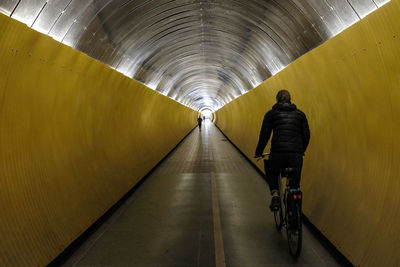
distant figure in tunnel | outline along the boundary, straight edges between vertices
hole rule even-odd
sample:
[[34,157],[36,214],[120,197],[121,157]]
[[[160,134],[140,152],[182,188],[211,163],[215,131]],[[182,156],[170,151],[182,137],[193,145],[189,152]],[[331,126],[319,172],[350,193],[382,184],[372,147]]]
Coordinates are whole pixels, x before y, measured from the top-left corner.
[[255,154],[256,158],[261,157],[272,132],[273,132],[271,143],[271,147],[266,174],[266,179],[269,185],[272,198],[270,208],[273,211],[279,209],[280,200],[278,194],[278,178],[280,170],[287,167],[295,168],[297,171],[294,175],[293,180],[293,184],[289,184],[291,188],[300,188],[301,171],[303,162],[303,156],[309,143],[310,133],[306,115],[293,104],[291,102],[291,98],[290,93],[286,90],[280,90],[276,97],[277,103],[266,114],[263,121]]
[[201,132],[201,128],[202,122],[203,121],[201,117],[198,117],[197,121],[198,123],[199,129]]

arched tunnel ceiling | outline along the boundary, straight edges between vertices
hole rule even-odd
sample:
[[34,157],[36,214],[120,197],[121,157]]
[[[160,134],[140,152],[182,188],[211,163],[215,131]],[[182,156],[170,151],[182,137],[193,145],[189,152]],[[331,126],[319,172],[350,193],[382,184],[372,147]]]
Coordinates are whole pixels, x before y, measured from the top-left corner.
[[19,20],[31,27],[52,37],[101,61],[124,74],[145,84],[149,87],[190,107],[197,109],[208,106],[215,110],[256,86],[285,67],[298,57],[332,37],[382,5],[389,0],[46,0],[0,0],[0,12]]

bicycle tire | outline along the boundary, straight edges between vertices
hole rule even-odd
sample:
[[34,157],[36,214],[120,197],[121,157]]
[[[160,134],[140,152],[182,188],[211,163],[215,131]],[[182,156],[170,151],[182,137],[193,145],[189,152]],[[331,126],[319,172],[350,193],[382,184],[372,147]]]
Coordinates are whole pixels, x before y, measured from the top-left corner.
[[[302,247],[302,226],[301,211],[299,206],[296,202],[296,205],[295,214],[291,215],[287,214],[288,216],[288,224],[286,228],[287,232],[287,237],[289,249],[289,251],[292,256],[292,257],[296,258],[300,255]],[[289,216],[296,216],[291,218]]]

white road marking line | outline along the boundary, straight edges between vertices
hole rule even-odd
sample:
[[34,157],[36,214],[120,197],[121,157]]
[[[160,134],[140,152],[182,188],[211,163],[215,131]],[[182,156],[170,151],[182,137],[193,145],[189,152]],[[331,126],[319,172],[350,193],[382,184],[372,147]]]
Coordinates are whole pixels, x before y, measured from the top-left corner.
[[215,253],[216,263],[216,267],[226,267],[225,260],[223,241],[221,227],[218,198],[217,194],[216,181],[214,172],[210,172],[211,179],[212,199],[213,217],[214,231]]

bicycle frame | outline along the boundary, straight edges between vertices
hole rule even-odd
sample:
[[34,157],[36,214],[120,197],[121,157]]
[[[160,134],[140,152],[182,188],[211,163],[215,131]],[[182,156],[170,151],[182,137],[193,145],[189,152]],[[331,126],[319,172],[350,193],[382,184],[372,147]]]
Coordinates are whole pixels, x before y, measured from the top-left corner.
[[[280,200],[280,208],[278,211],[274,211],[274,215],[276,227],[279,233],[283,225],[286,229],[287,237],[289,248],[290,253],[295,259],[300,255],[302,244],[302,230],[301,209],[302,193],[300,189],[294,189],[290,188],[290,182],[296,170],[292,168],[286,168],[279,171],[278,182],[278,192]],[[286,178],[285,184],[285,188],[283,188],[283,178]],[[267,164],[266,159],[263,164]]]
[[[287,212],[288,206],[290,203],[288,202],[296,201],[299,203],[301,208],[301,203],[302,195],[301,190],[290,188],[290,180],[292,179],[289,174],[289,173],[286,175],[282,175],[282,170],[279,174],[278,181],[279,194],[281,203],[281,208],[284,208],[283,213],[284,211],[284,225],[286,228],[287,220]],[[286,178],[285,187],[284,189],[283,187],[282,178]],[[288,194],[292,191],[290,190],[297,191],[293,194],[290,194],[290,197]],[[289,198],[294,196],[294,199]]]
[[[302,246],[302,226],[301,209],[302,193],[300,189],[290,189],[290,180],[293,179],[292,176],[296,169],[292,168],[285,168],[279,172],[278,180],[278,184],[280,203],[280,209],[274,212],[275,224],[278,232],[280,232],[283,225],[286,229],[287,237],[289,248],[290,254],[296,259],[300,254]],[[282,179],[286,177],[285,189],[283,193]],[[267,167],[268,161],[264,158],[264,166],[267,174]],[[268,154],[263,154],[258,160],[265,157],[270,155]],[[291,208],[288,213],[288,208],[289,204]],[[287,217],[290,215],[290,218]]]
[[[297,189],[291,189],[290,186],[291,175],[294,170],[287,167],[284,172],[285,172],[286,178],[285,189],[283,193],[282,179],[284,176],[281,171],[279,175],[279,179],[278,183],[280,199],[281,203],[281,211],[280,211],[283,216],[282,224],[286,229],[289,248],[290,253],[293,257],[297,258],[300,254],[302,245],[302,230],[301,209],[301,205],[302,195],[301,190]],[[291,170],[291,172],[287,171],[286,170]]]
[[[288,197],[288,193],[290,189],[289,183],[290,177],[288,177],[289,175],[284,176],[283,177],[282,172],[279,173],[278,181],[279,195],[281,203],[281,207],[283,215],[283,225],[286,229],[287,225],[287,221],[288,219],[287,217]],[[283,188],[283,184],[282,182],[283,178],[286,178],[285,184],[285,188]]]

